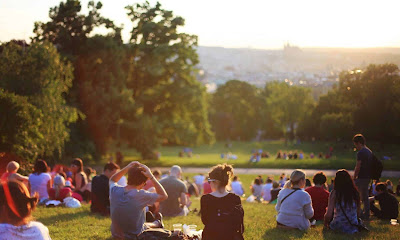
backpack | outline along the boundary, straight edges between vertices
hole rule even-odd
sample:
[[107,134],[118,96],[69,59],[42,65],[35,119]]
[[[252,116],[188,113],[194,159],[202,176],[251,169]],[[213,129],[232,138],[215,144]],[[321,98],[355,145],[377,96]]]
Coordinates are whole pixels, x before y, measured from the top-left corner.
[[371,179],[375,180],[379,180],[381,176],[383,168],[383,164],[381,160],[377,158],[375,154],[371,153],[372,154],[371,169],[370,173]]
[[152,228],[145,230],[145,231],[138,235],[137,239],[140,240],[183,240],[187,239],[183,233],[181,232],[172,232],[168,230],[160,228]]

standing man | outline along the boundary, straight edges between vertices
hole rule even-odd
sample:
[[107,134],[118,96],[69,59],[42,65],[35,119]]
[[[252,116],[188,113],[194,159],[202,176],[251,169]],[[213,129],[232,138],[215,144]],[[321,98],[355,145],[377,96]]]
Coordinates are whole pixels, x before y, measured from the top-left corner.
[[356,134],[353,138],[354,145],[358,151],[357,155],[357,159],[356,166],[354,172],[354,180],[360,194],[361,199],[363,204],[363,208],[362,215],[363,220],[369,220],[370,213],[369,196],[369,186],[371,175],[372,152],[365,144],[366,142],[364,136],[361,134]]
[[163,186],[169,197],[166,201],[160,203],[160,212],[165,216],[186,216],[188,213],[188,208],[191,202],[188,200],[186,195],[188,192],[186,184],[181,180],[182,172],[181,168],[177,165],[173,165],[170,171],[170,176],[167,177],[160,180],[160,184]]

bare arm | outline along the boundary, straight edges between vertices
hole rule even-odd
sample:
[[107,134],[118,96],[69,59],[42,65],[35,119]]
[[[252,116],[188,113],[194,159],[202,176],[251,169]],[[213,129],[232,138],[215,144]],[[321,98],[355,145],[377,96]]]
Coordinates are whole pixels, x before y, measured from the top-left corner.
[[166,200],[168,197],[168,196],[164,188],[163,187],[154,176],[151,171],[146,165],[142,164],[140,165],[144,170],[145,168],[145,172],[143,172],[144,175],[150,179],[151,179],[152,183],[156,190],[156,193],[159,195],[156,201],[159,202]]
[[15,173],[13,177],[17,180],[23,182],[28,182],[28,180],[29,178],[25,176],[21,175],[17,173]]
[[76,174],[75,177],[75,186],[76,184],[75,189],[75,191],[80,191],[81,189],[81,185],[83,180],[81,175]]
[[361,160],[357,160],[356,165],[354,172],[354,179],[358,178],[358,175],[360,171],[361,164]]
[[180,203],[182,206],[186,206],[188,204],[187,201],[187,197],[185,193],[183,192],[182,191],[180,198]]
[[326,213],[324,217],[324,225],[325,227],[329,227],[329,223],[330,223],[333,217],[335,202],[335,190],[333,190],[330,195],[328,203],[328,207]]
[[52,180],[50,179],[47,183],[47,190],[48,192],[50,188],[51,190],[52,184]]
[[111,175],[110,181],[114,182],[118,182],[122,177],[123,176],[127,173],[130,168],[134,166],[138,166],[140,163],[136,161],[129,163],[128,165],[119,171],[117,172],[112,176]]

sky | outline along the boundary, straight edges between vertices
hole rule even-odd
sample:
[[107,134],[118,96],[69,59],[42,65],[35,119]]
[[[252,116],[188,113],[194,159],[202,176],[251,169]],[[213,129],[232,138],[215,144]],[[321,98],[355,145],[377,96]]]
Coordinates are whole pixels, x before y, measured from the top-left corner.
[[[377,1],[365,0],[361,1],[357,0],[260,0],[160,0],[164,9],[171,10],[177,15],[185,18],[186,24],[180,31],[197,35],[201,46],[217,46],[231,48],[279,49],[287,42],[302,47],[332,47],[359,48],[382,47],[400,47],[400,12],[400,0],[383,0]],[[23,39],[27,40],[31,37],[35,21],[49,21],[48,13],[50,8],[59,4],[60,0],[0,0],[0,41],[4,42],[13,39]],[[127,43],[132,26],[126,14],[125,6],[144,1],[133,0],[102,0],[103,6],[101,11],[102,15],[112,20],[119,25],[124,24],[123,39]],[[86,12],[88,0],[82,0],[82,11]],[[156,1],[150,0],[153,5]],[[97,30],[100,34],[102,29]]]

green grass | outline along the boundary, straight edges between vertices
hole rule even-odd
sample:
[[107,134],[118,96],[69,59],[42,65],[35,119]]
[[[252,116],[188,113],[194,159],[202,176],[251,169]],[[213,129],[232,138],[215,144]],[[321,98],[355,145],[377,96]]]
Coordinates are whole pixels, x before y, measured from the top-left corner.
[[[244,200],[242,201],[245,212],[245,216],[244,220],[245,226],[245,239],[253,240],[264,239],[330,239],[334,240],[341,239],[399,239],[400,233],[400,226],[391,226],[388,221],[382,221],[374,219],[369,225],[371,232],[352,235],[347,235],[330,231],[324,230],[322,225],[319,225],[306,232],[302,232],[298,230],[283,230],[275,228],[276,222],[275,218],[276,212],[273,205],[258,203],[248,203]],[[59,208],[48,208],[40,207],[35,211],[34,216],[36,220],[41,222],[49,228],[52,239],[111,239],[110,227],[111,221],[109,218],[99,216],[90,213],[90,206],[86,204],[81,208],[77,209]],[[165,218],[164,222],[167,229],[172,229],[173,223],[192,224],[196,224],[200,230],[204,227],[198,214],[190,213],[189,216],[183,217]],[[249,186],[257,175],[239,175],[245,190],[246,197],[250,194]],[[200,198],[192,197],[192,204],[191,209],[200,209]],[[185,176],[191,177],[196,174],[185,174]],[[273,176],[276,180],[278,176]]]
[[[185,157],[178,157],[178,153],[182,151],[183,147],[160,147],[161,158],[157,161],[143,161],[151,167],[169,167],[175,164],[182,166],[193,167],[210,167],[219,163],[228,162],[234,164],[235,167],[252,168],[287,168],[292,169],[296,168],[309,169],[354,169],[356,155],[350,142],[346,144],[346,149],[344,143],[318,143],[314,144],[310,143],[303,143],[299,145],[290,144],[286,147],[282,141],[267,141],[263,142],[232,142],[232,149],[227,149],[224,143],[220,142],[212,145],[204,145],[193,148],[193,155],[191,158]],[[400,149],[394,145],[387,145],[383,151],[379,145],[372,144],[371,149],[379,156],[392,156],[393,159],[384,162],[384,170],[400,170]],[[279,150],[286,151],[304,151],[306,158],[302,160],[296,159],[289,160],[275,159],[276,154]],[[248,163],[253,149],[262,149],[270,153],[272,157],[266,158],[262,158],[259,163]],[[310,152],[316,155],[320,152],[326,153],[330,145],[334,147],[334,153],[333,157],[329,159],[309,158]],[[124,149],[125,162],[127,162],[140,159],[140,155],[133,149]],[[230,152],[238,156],[238,160],[228,160],[220,158],[220,154]]]

